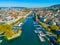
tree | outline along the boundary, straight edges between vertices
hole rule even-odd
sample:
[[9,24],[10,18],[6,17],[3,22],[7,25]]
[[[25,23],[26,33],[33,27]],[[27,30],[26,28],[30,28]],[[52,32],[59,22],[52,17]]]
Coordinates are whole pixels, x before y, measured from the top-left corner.
[[57,38],[57,42],[60,43],[60,34]]
[[50,32],[52,30],[50,28],[46,28],[48,29],[46,30]]
[[59,27],[60,29],[60,26]]
[[11,30],[6,30],[5,32],[6,38],[12,37],[14,34],[15,33]]
[[51,30],[58,30],[60,28],[56,25],[52,25],[51,27],[50,25]]
[[7,30],[12,30],[12,26],[8,24],[4,24],[0,25],[0,31],[5,32]]

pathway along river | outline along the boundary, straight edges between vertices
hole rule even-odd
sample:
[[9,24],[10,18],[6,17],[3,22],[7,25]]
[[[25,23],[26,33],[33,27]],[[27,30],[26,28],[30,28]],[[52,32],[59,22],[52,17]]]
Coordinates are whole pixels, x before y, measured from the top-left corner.
[[0,45],[50,45],[50,44],[47,40],[44,42],[40,42],[39,38],[38,37],[34,32],[35,28],[34,26],[34,22],[32,14],[29,15],[31,16],[28,16],[25,20],[25,22],[22,26],[22,35],[18,38],[11,41],[7,41],[7,40],[3,38],[5,37],[1,37],[0,39],[4,40],[2,41],[4,42],[0,43]]

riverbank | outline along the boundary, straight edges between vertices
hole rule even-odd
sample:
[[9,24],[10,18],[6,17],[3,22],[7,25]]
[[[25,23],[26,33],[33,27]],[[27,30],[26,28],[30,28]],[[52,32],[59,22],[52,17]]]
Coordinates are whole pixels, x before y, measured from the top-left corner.
[[27,16],[33,12],[31,10],[29,13],[24,16],[20,17],[19,15],[20,18],[16,19],[15,21],[10,24],[13,25],[14,25],[18,23],[18,24],[25,19],[27,18],[25,17],[29,17]]
[[[23,17],[12,23],[11,25],[15,25],[18,24],[18,26],[20,22],[21,22],[28,17],[28,15],[32,13],[32,11],[31,11],[27,14],[25,14],[27,15]],[[13,36],[6,39],[9,40],[19,37],[21,35],[22,31],[16,34],[12,35]]]
[[20,29],[18,32],[10,37],[5,38],[8,40],[11,40],[16,38],[20,36],[21,36],[22,31]]
[[19,22],[20,22],[25,18],[21,18],[19,19],[9,25],[14,25],[18,23]]
[[[48,37],[53,44],[55,45],[59,45],[58,40],[57,42],[58,39],[56,37],[57,35],[51,32],[51,30],[48,25],[42,22],[38,19],[37,20],[37,21],[42,27],[46,29],[46,31],[51,33],[51,36],[48,35]],[[55,35],[55,36],[54,37],[54,35]]]
[[28,15],[32,13],[32,12],[31,10],[28,14],[27,13],[25,17],[24,15],[24,19],[28,17]]
[[36,21],[44,27],[42,28],[44,28],[48,31],[50,31],[50,28],[47,27],[49,26],[39,20]]

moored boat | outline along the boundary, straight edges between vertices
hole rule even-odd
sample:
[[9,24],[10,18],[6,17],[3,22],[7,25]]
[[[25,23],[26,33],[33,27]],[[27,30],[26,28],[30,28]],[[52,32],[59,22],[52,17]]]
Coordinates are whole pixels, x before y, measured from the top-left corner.
[[2,43],[2,40],[0,40],[0,43]]
[[22,22],[18,25],[21,26],[23,23]]
[[45,41],[44,37],[38,34],[38,36],[41,42],[44,42]]

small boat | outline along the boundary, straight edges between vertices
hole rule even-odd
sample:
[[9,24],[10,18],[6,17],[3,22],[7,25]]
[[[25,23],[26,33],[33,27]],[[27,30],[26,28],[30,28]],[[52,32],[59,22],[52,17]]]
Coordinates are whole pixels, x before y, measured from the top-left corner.
[[35,33],[38,33],[38,36],[41,42],[45,42],[44,36],[45,36],[42,31],[36,30],[35,29]]
[[44,42],[46,40],[44,38],[45,36],[42,31],[39,31],[39,32],[38,36],[41,42]]
[[38,36],[41,42],[45,42],[45,41],[44,37],[38,34]]
[[22,22],[18,25],[21,26],[23,23]]
[[2,43],[2,40],[0,40],[0,43]]
[[37,28],[37,30],[43,29],[41,28]]
[[6,36],[4,35],[0,35],[0,37]]
[[0,34],[3,34],[5,32],[0,32]]
[[43,31],[38,30],[34,30],[36,34],[37,33],[41,33]]
[[38,33],[37,29],[36,31],[35,29],[35,33]]
[[36,24],[36,22],[33,23]]
[[39,25],[33,25],[39,27],[41,26]]

